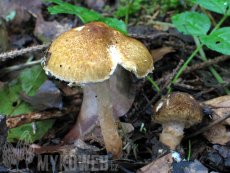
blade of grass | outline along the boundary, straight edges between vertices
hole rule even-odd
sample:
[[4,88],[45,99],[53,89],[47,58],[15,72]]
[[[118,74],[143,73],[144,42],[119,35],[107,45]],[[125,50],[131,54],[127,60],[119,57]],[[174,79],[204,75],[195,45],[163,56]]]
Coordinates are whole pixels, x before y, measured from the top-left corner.
[[191,143],[189,139],[189,147],[188,156],[187,160],[189,161],[190,160],[191,152]]
[[126,29],[128,32],[128,24],[129,12],[130,8],[132,5],[134,1],[135,0],[131,0],[131,3],[130,0],[128,2],[128,7],[126,12],[125,21]]
[[[174,84],[182,72],[186,67],[187,65],[197,53],[199,50],[203,45],[202,43],[193,53],[184,64],[181,68],[177,74],[175,78],[174,78],[172,83]],[[170,87],[168,90],[167,94],[171,92],[172,88]]]
[[154,85],[158,92],[160,91],[160,90],[157,84],[148,76],[145,77]]

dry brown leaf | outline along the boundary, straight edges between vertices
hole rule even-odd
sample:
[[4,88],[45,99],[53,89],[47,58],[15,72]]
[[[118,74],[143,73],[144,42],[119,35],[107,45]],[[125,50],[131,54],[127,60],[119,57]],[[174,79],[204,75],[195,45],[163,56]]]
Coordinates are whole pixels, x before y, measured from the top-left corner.
[[[104,143],[99,124],[97,112],[97,104],[95,96],[93,84],[88,84],[84,87],[83,100],[82,106],[75,125],[71,130],[65,137],[63,140],[66,143],[70,143],[74,141],[79,138],[83,140],[93,139],[97,141],[102,144]],[[113,112],[115,120],[119,120],[119,117],[124,115],[128,111],[132,104],[134,100],[135,94],[135,87],[132,81],[132,77],[131,73],[127,71],[123,68],[121,66],[117,66],[116,70],[110,78],[110,86],[112,98],[113,106]]]
[[207,173],[209,172],[207,168],[200,162],[196,159],[195,158],[194,162],[190,163],[188,167],[184,167],[184,169],[183,167],[184,173]]
[[44,20],[41,14],[38,14],[38,19],[37,17],[36,25],[34,31],[34,35],[37,36],[39,35],[40,36],[45,39],[49,41],[52,41],[60,35],[65,32],[71,29],[72,26],[67,23],[63,25],[62,25],[56,21],[49,22],[45,21]]
[[76,88],[68,86],[68,83],[67,83],[63,81],[59,81],[59,85],[58,86],[61,91],[66,95],[71,95],[82,94],[82,88],[78,87],[80,88]]
[[17,6],[19,6],[27,10],[31,13],[35,15],[39,15],[37,14],[41,13],[41,9],[43,1],[44,0],[38,0],[34,1],[28,0],[16,0],[15,3],[19,5]]
[[[134,126],[130,123],[126,123],[122,122],[120,123],[123,127],[125,131],[125,133],[130,133],[134,131]],[[122,128],[122,127],[118,127],[121,128]]]
[[160,25],[153,25],[153,27],[160,31],[168,31],[169,27],[170,26]]
[[149,164],[144,167],[143,167],[137,172],[140,173],[170,173],[172,169],[171,165],[173,162],[172,153],[169,154],[156,160]]
[[218,124],[214,126],[207,131],[202,134],[210,143],[215,144],[226,145],[226,143],[230,141],[230,132],[227,132],[226,130],[226,126],[222,124]]
[[175,52],[175,50],[171,47],[162,47],[162,48],[151,50],[151,53],[154,63],[158,61],[163,58],[164,55],[171,52]]
[[[14,18],[11,22],[13,24],[21,24],[23,22],[27,22],[30,18],[30,14],[23,8],[19,5],[18,6],[19,0],[1,0],[0,3],[0,17],[3,17],[5,20],[7,16],[8,16],[10,12],[15,11],[16,13],[15,17]],[[32,1],[31,1],[32,3],[34,2]]]
[[85,2],[88,8],[91,9],[92,9],[96,11],[100,11],[104,8],[105,4],[106,1],[102,0],[85,0]]
[[[69,144],[73,143],[78,139],[85,140],[92,139],[98,142],[103,145],[104,143],[103,136],[102,136],[98,120],[97,109],[97,105],[94,90],[93,84],[87,84],[84,89],[83,98],[83,102],[80,113],[79,112],[78,118],[74,126],[66,136],[62,140],[61,144],[57,145],[49,145],[43,146],[37,145],[33,145],[34,150],[35,154],[48,153],[60,152],[60,150],[65,149],[65,146],[69,149],[74,147],[74,145],[64,145],[65,144]],[[131,73],[127,71],[123,68],[118,65],[114,73],[110,78],[110,86],[112,98],[113,106],[113,111],[115,120],[119,120],[119,117],[123,116],[130,108],[134,100],[135,96],[135,87]]]
[[62,101],[62,96],[60,91],[52,81],[48,80],[46,80],[40,87],[34,96],[29,96],[23,91],[21,91],[20,95],[20,99],[31,104],[34,109],[39,110],[44,110],[48,108],[57,108],[62,109],[63,104]]
[[[228,96],[223,96],[200,103],[201,106],[205,108],[206,107],[210,108],[214,113],[212,115],[212,122],[213,122],[226,115],[230,113],[230,96],[226,95]],[[222,124],[230,125],[230,117],[221,123],[214,126],[207,131],[203,133],[203,135],[210,143],[215,144],[226,145],[226,143],[230,141],[230,132],[227,132],[226,129],[225,125]]]
[[[204,107],[208,106],[214,113],[213,115],[212,113],[212,121],[215,121],[220,118],[230,113],[230,96],[226,95],[227,96],[223,96],[219,97],[203,102],[200,103],[201,106]],[[229,118],[225,120],[222,124],[230,125],[230,118]]]

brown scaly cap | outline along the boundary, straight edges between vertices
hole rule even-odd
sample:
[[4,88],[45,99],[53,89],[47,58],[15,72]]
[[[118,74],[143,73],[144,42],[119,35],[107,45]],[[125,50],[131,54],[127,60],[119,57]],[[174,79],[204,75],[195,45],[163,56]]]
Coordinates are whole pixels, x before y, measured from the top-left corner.
[[153,109],[153,113],[155,118],[155,122],[161,124],[167,122],[171,122],[175,121],[180,122],[185,124],[185,128],[187,128],[202,121],[202,110],[195,98],[190,95],[186,93],[180,92],[175,92],[167,95],[158,101],[155,105]]
[[129,37],[101,22],[90,22],[88,24],[69,30],[58,37],[51,45],[48,51],[44,68],[46,72],[62,80],[73,83],[80,84],[103,81],[109,78],[113,73],[117,65],[119,64],[129,71],[131,71],[139,78],[144,77],[153,70],[153,63],[152,56],[144,45],[139,41]]

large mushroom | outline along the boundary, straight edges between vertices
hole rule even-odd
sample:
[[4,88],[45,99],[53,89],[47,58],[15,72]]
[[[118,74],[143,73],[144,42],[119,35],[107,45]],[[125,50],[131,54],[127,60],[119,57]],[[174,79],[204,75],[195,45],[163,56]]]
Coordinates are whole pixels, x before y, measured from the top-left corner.
[[90,22],[90,23],[70,30],[59,36],[51,45],[46,54],[46,56],[43,61],[44,69],[46,73],[52,75],[61,80],[68,82],[72,85],[79,85],[83,86],[88,83],[94,83],[95,91],[95,96],[97,100],[98,113],[100,125],[107,152],[112,152],[114,158],[119,158],[122,153],[122,143],[120,138],[114,121],[112,103],[110,92],[109,79],[116,69],[117,65],[120,65],[127,70],[132,72],[139,78],[145,77],[150,72],[153,70],[153,61],[151,55],[145,46],[139,41],[129,37],[101,22]]
[[156,103],[152,111],[153,114],[155,119],[155,123],[162,124],[163,128],[163,130],[161,134],[160,135],[160,141],[164,144],[170,147],[170,149],[175,150],[176,148],[180,143],[183,137],[184,132],[183,131],[184,128],[188,128],[202,121],[202,110],[195,98],[190,95],[186,93],[180,92],[174,92],[165,96]]

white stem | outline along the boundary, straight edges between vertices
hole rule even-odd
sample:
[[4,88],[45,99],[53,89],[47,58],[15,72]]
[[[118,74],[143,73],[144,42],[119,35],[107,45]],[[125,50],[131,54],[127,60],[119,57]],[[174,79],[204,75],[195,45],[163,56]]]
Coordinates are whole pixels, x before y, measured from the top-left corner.
[[184,132],[183,131],[185,125],[181,123],[175,122],[167,122],[162,124],[163,128],[162,134],[160,134],[160,141],[164,144],[170,147],[170,149],[175,150],[176,148],[180,143],[183,137]]

